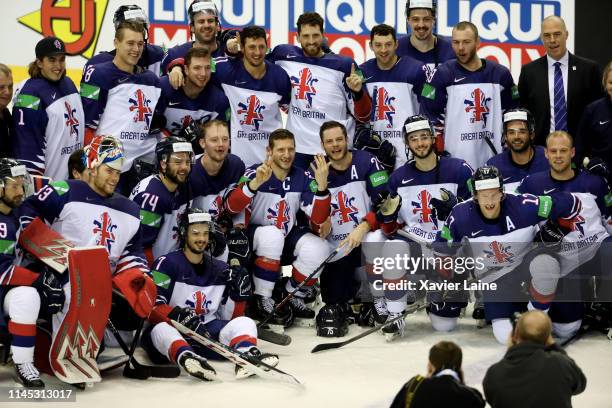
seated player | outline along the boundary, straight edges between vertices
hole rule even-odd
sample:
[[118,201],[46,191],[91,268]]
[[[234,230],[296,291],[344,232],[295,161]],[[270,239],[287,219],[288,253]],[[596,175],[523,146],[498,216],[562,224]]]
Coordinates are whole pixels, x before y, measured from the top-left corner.
[[[215,259],[206,251],[209,241],[210,232],[213,225],[210,214],[196,208],[189,208],[182,214],[179,226],[180,249],[158,258],[154,263],[153,272],[158,289],[157,301],[150,320],[158,323],[149,327],[146,331],[143,340],[145,348],[154,362],[168,360],[177,362],[187,373],[197,378],[208,381],[216,379],[216,372],[207,362],[204,351],[192,347],[167,320],[172,319],[190,328],[200,334],[211,337],[240,352],[249,354],[258,358],[266,364],[274,366],[278,365],[278,356],[261,352],[257,347],[257,329],[253,320],[243,316],[232,318],[227,312],[227,304],[236,301],[242,301],[251,295],[251,281],[247,271],[238,265],[232,266]],[[246,368],[236,366],[236,377],[243,378],[252,375]]]
[[[523,284],[537,278],[539,270],[550,270],[555,266],[548,263],[549,259],[527,257],[531,250],[533,241],[548,240],[551,222],[557,222],[570,228],[575,227],[581,219],[577,210],[580,206],[580,200],[571,194],[562,192],[547,196],[522,195],[504,194],[502,176],[496,167],[484,166],[477,169],[474,174],[474,197],[454,206],[442,229],[437,235],[434,244],[434,252],[444,260],[436,265],[444,278],[453,279],[458,270],[453,271],[446,258],[456,254],[462,243],[463,257],[481,261],[475,269],[475,275],[485,283],[496,282],[496,290],[483,290],[483,296],[486,320],[492,321],[495,338],[502,344],[506,344],[512,330],[510,319],[514,312],[523,310],[528,299],[522,292]],[[549,221],[538,230],[538,224],[542,221]]]
[[15,212],[24,199],[24,183],[28,176],[25,166],[12,159],[0,157],[0,235],[2,239],[0,243],[0,332],[6,325],[11,336],[11,351],[16,373],[16,379],[26,387],[45,387],[34,364],[34,350],[36,331],[36,322],[39,315],[51,315],[63,308],[64,296],[61,285],[51,272],[44,270],[38,273],[17,265],[15,261],[16,234],[19,225]]
[[[280,277],[281,259],[282,254],[292,262],[292,275],[285,288],[286,292],[293,292],[322,262],[329,255],[330,249],[326,241],[314,235],[306,228],[296,226],[296,213],[301,208],[314,224],[320,225],[329,217],[330,197],[327,187],[328,179],[328,164],[317,162],[313,172],[316,180],[309,179],[304,171],[294,166],[295,150],[295,139],[292,133],[284,129],[277,129],[270,134],[267,150],[266,162],[248,167],[238,187],[231,192],[228,198],[226,208],[232,214],[237,214],[247,208],[248,229],[251,246],[256,257],[253,269],[255,291],[253,316],[259,319],[264,319],[273,312],[275,305],[272,295],[275,284]],[[314,311],[305,306],[304,299],[316,281],[316,277],[312,277],[291,299],[290,306],[296,317],[307,319],[314,319]],[[284,326],[291,318],[291,314],[287,311],[276,310],[269,323]]]

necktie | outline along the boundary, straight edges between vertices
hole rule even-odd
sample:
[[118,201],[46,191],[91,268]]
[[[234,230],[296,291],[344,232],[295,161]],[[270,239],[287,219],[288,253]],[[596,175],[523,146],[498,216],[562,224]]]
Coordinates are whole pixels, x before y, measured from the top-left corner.
[[563,78],[561,68],[561,62],[555,62],[554,65],[555,69],[554,74],[554,104],[555,126],[555,130],[562,130],[567,131],[567,107],[565,97]]

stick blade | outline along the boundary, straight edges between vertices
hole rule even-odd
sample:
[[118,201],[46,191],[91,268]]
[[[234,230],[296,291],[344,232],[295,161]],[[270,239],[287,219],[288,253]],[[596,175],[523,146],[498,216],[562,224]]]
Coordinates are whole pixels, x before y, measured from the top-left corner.
[[311,353],[315,353],[321,351],[338,348],[345,344],[343,343],[345,342],[337,342],[333,343],[324,343],[316,345],[311,351]]

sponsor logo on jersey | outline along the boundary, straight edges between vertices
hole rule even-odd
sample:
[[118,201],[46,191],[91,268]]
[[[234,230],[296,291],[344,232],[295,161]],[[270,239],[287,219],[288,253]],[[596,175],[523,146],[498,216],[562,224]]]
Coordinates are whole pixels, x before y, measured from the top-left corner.
[[514,254],[510,250],[510,246],[508,245],[505,246],[497,241],[494,241],[489,244],[489,250],[483,250],[487,258],[491,259],[494,264],[513,263],[514,261]]
[[434,223],[434,229],[438,229],[438,223],[437,219],[433,216],[433,212],[429,205],[432,197],[430,193],[426,190],[422,190],[417,196],[418,201],[412,201],[413,208],[412,213],[415,214],[420,213],[419,223]]
[[244,115],[240,120],[240,124],[243,125],[252,126],[254,131],[258,131],[260,124],[264,119],[262,112],[266,107],[261,102],[255,95],[250,95],[246,100],[246,102],[239,102],[238,105],[239,109],[237,110],[238,115]]
[[134,122],[145,122],[146,129],[149,129],[151,120],[153,114],[152,110],[150,106],[151,100],[147,98],[143,91],[139,88],[135,93],[133,98],[129,98],[129,102],[131,105],[129,108],[130,112],[136,112],[133,118]]
[[299,78],[295,76],[291,76],[290,79],[292,84],[292,88],[296,88],[295,97],[298,100],[307,100],[307,108],[312,108],[312,100],[313,96],[317,94],[316,88],[314,87],[314,83],[319,81],[315,78],[314,78],[311,70],[307,66],[299,72]]
[[199,315],[205,315],[209,312],[209,308],[213,300],[207,300],[206,294],[203,291],[199,290],[192,293],[191,298],[186,300],[185,304],[193,308],[195,313]]
[[66,120],[65,124],[70,130],[70,135],[78,139],[78,128],[79,122],[75,115],[76,113],[76,109],[71,107],[71,106],[66,100],[64,103],[66,111],[67,112],[63,114]]
[[288,233],[290,217],[289,209],[289,204],[283,199],[275,204],[274,208],[268,208],[266,218],[272,221],[275,226],[280,229],[286,234]]
[[387,121],[386,128],[393,128],[393,122],[394,116],[396,112],[395,107],[391,104],[396,98],[389,95],[388,91],[383,87],[379,87],[375,86],[373,90],[373,120],[378,121]]
[[471,95],[471,99],[464,99],[465,108],[465,112],[470,113],[469,119],[470,123],[475,123],[482,122],[483,124],[482,129],[486,128],[487,120],[488,116],[490,113],[489,103],[492,99],[486,95],[480,88],[477,88],[472,91]]
[[359,223],[358,216],[359,211],[354,205],[355,197],[348,197],[343,191],[339,191],[337,195],[337,202],[331,202],[331,217],[335,219],[339,225],[349,222],[353,222],[356,227]]
[[94,220],[93,223],[94,224],[93,233],[97,235],[96,242],[97,245],[105,246],[110,254],[111,250],[111,245],[115,242],[116,238],[115,232],[114,232],[117,227],[117,225],[113,223],[111,218],[108,212],[101,213],[100,220]]

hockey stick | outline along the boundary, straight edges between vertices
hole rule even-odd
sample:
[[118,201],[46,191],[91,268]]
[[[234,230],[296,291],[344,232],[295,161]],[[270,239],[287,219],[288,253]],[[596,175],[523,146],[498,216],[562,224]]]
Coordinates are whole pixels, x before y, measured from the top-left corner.
[[491,150],[494,156],[498,154],[497,150],[490,139],[490,138],[485,136],[484,139],[486,143]]
[[257,326],[258,328],[262,326],[271,319],[274,314],[279,310],[310,280],[322,269],[323,269],[330,260],[337,255],[341,248],[337,248],[333,251],[332,251],[326,259],[310,274],[290,293],[276,305],[272,311],[263,320],[259,322]]
[[170,324],[175,327],[178,331],[204,346],[219,354],[223,357],[237,365],[245,368],[250,372],[255,374],[263,378],[273,379],[294,385],[302,385],[299,380],[287,373],[267,364],[253,356],[246,355],[208,337],[203,336],[181,324],[173,320],[169,320]]
[[258,333],[258,339],[266,341],[275,344],[285,346],[289,345],[292,341],[291,337],[285,334],[277,333],[271,330],[262,328],[263,327],[257,327]]
[[[140,379],[144,380],[150,377],[167,378],[177,378],[180,374],[180,368],[175,365],[145,365],[138,362],[134,355],[135,348],[139,338],[144,323],[144,319],[139,326],[130,348],[125,342],[111,320],[109,318],[108,323],[108,327],[111,331],[122,349],[129,359],[125,363],[123,375],[128,378]],[[107,368],[107,370],[118,367],[118,364]]]

